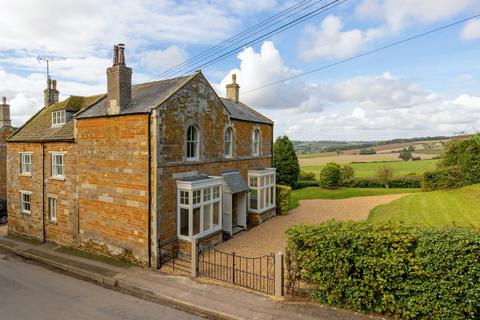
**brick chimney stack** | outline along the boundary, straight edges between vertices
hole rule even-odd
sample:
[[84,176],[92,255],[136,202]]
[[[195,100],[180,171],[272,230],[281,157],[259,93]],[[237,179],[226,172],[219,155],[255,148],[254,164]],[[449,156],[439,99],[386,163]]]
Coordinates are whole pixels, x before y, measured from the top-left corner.
[[131,102],[131,89],[132,85],[131,83],[132,69],[126,66],[124,53],[125,49],[124,44],[114,45],[113,52],[113,63],[112,67],[108,68],[106,72],[107,74],[107,114],[112,115],[118,114],[130,106]]
[[227,85],[226,87],[226,91],[227,99],[231,100],[237,103],[239,102],[239,91],[240,87],[236,82],[236,74],[232,74],[232,83]]
[[59,101],[59,92],[57,89],[57,82],[56,80],[48,79],[47,82],[47,89],[44,90],[44,106],[47,107]]
[[11,105],[7,104],[7,98],[5,97],[2,98],[2,103],[0,106],[0,128],[7,127],[11,127],[10,110],[10,106]]

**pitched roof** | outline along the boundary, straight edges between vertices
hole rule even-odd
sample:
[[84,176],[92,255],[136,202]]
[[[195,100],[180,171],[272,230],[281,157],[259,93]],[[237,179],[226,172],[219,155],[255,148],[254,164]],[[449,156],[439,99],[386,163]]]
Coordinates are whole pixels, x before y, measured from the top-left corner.
[[69,119],[63,126],[56,127],[52,127],[52,118],[51,114],[53,111],[64,110],[75,113],[102,99],[106,95],[99,95],[86,97],[72,96],[64,101],[55,103],[38,111],[34,116],[21,127],[14,132],[8,141],[17,142],[63,141],[74,139],[74,126],[73,119]]
[[237,103],[229,99],[225,98],[221,98],[222,101],[230,115],[232,119],[234,119],[255,122],[269,124],[273,124],[273,121],[241,102]]
[[247,184],[242,177],[240,173],[235,171],[236,172],[230,172],[222,173],[222,177],[232,193],[236,193],[245,191],[249,191],[249,188]]
[[[158,81],[134,85],[132,87],[132,100],[131,105],[120,113],[125,115],[128,114],[147,113],[165,101],[182,87],[195,76],[198,74],[196,73],[191,75]],[[76,115],[78,119],[95,117],[99,117],[107,115],[107,99],[102,99],[95,104]]]

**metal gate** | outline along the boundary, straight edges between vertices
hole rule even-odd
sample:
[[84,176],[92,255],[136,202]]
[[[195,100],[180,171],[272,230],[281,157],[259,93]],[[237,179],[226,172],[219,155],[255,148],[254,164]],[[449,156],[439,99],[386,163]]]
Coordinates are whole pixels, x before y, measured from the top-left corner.
[[185,252],[185,250],[181,250],[180,244],[179,240],[175,238],[165,242],[160,245],[159,250],[160,268],[167,268],[174,272],[178,272],[178,271],[189,274],[191,270],[191,255]]
[[239,256],[235,252],[229,253],[223,252],[213,248],[204,248],[200,245],[198,247],[198,273],[199,275],[226,282],[260,292],[270,295],[275,295],[275,258],[274,254],[254,258]]

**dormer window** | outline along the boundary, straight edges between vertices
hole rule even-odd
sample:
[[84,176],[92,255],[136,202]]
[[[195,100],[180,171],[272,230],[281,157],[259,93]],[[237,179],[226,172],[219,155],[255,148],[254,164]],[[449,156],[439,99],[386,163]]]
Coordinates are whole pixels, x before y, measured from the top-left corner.
[[66,115],[66,110],[60,110],[56,111],[53,111],[52,114],[52,126],[61,126],[65,124],[66,123],[67,113]]

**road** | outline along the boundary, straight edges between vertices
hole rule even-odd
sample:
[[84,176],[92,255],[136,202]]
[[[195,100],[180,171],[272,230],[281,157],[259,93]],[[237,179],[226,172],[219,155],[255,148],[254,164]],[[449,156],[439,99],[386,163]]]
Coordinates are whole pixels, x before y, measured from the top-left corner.
[[114,291],[105,289],[96,285],[61,274],[31,263],[10,254],[0,251],[0,319],[11,320],[54,320],[58,319],[81,320],[122,320],[173,319],[177,320],[196,319],[202,319],[196,316],[158,304],[140,299]]

